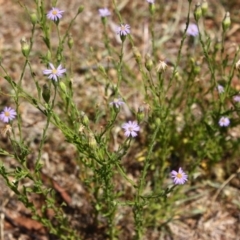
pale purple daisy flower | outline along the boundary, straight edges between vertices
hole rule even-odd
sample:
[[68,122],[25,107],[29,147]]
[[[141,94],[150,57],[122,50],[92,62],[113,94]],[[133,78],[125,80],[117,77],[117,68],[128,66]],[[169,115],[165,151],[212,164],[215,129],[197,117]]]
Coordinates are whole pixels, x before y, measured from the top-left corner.
[[191,23],[188,25],[187,32],[185,32],[189,35],[194,37],[198,36],[199,32],[198,28],[196,24]]
[[130,34],[130,26],[127,24],[121,24],[117,29],[117,34],[125,36],[129,34]]
[[53,7],[49,12],[48,11],[47,18],[53,21],[57,21],[62,18],[62,13],[65,11],[62,11],[57,8]]
[[233,100],[236,102],[240,102],[240,95],[237,95],[233,97]]
[[147,0],[148,3],[153,4],[155,1],[156,0]]
[[0,114],[0,119],[4,122],[6,123],[12,120],[16,117],[17,114],[15,110],[10,107],[5,107],[4,109]]
[[180,185],[184,184],[187,180],[188,176],[187,175],[182,169],[181,166],[178,171],[178,172],[174,170],[172,171],[171,172],[171,176],[173,180],[174,184],[179,185]]
[[111,102],[110,103],[111,106],[116,106],[114,107],[118,108],[125,103],[124,102],[121,98],[117,98],[119,99],[115,99]]
[[217,90],[219,93],[220,94],[224,92],[224,87],[220,85],[218,85],[217,88]]
[[99,14],[103,19],[103,17],[107,17],[111,15],[110,10],[109,12],[108,8],[100,8],[102,9],[98,9]]
[[67,72],[66,71],[66,69],[62,68],[61,63],[57,68],[57,70],[52,63],[49,63],[51,69],[45,69],[43,72],[44,75],[49,75],[48,78],[53,80],[56,81],[58,80],[58,78],[62,77],[63,73]]
[[136,121],[129,121],[128,123],[124,123],[122,126],[122,127],[125,131],[124,135],[128,137],[130,136],[135,137],[137,136],[137,132],[141,129],[140,128]]
[[229,118],[225,117],[221,117],[218,123],[219,123],[219,126],[224,127],[225,127],[229,126],[230,122]]

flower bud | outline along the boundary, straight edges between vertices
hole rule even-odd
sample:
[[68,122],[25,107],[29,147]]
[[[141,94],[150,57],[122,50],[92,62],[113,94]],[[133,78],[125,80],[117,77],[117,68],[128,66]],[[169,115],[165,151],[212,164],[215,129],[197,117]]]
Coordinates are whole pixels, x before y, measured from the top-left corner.
[[153,3],[149,3],[149,11],[152,16],[155,12],[155,4]]
[[51,60],[51,52],[48,50],[47,49],[46,59],[49,63]]
[[137,48],[135,47],[133,47],[133,52],[135,59],[138,64],[141,62],[141,54]]
[[200,73],[201,69],[199,64],[196,63],[194,66],[193,71],[195,75],[196,73],[196,75]]
[[69,49],[72,49],[73,45],[74,42],[72,37],[70,35],[68,38],[68,45]]
[[161,123],[161,119],[160,118],[156,118],[155,122],[158,127]]
[[37,16],[36,13],[32,13],[31,15],[30,13],[30,19],[32,24],[35,25],[36,24],[38,19],[37,20]]
[[202,16],[206,16],[206,14],[208,10],[208,2],[205,0],[203,0],[202,5],[201,3]]
[[153,66],[153,62],[150,56],[148,55],[146,55],[145,60],[145,66],[148,71],[152,71],[151,70]]
[[24,56],[27,57],[28,57],[30,50],[30,46],[27,42],[25,38],[22,38],[20,41],[21,45],[21,49]]
[[93,133],[90,133],[89,136],[89,144],[92,148],[96,148],[97,144],[96,140]]
[[216,45],[215,43],[214,48],[215,52],[216,52],[222,49],[222,45],[221,40],[217,40]]
[[196,22],[199,22],[197,21],[201,18],[202,14],[202,11],[200,3],[199,3],[195,5],[194,16]]
[[102,74],[107,75],[106,72],[105,67],[100,64],[98,65],[98,69]]
[[228,29],[229,29],[229,28],[231,24],[230,13],[228,12],[226,12],[225,16],[222,23],[222,27],[224,32]]
[[82,122],[84,126],[88,126],[89,122],[89,120],[87,116],[84,112],[81,112]]
[[84,6],[80,6],[78,9],[78,14],[79,14],[84,10]]
[[42,96],[45,102],[48,103],[49,103],[50,97],[51,94],[50,89],[48,85],[49,84],[44,84],[43,87],[42,92]]
[[67,93],[67,89],[65,84],[63,83],[65,82],[60,81],[59,84],[61,90],[66,94]]
[[138,108],[137,119],[139,123],[143,120],[145,116],[144,111],[144,107],[142,106]]

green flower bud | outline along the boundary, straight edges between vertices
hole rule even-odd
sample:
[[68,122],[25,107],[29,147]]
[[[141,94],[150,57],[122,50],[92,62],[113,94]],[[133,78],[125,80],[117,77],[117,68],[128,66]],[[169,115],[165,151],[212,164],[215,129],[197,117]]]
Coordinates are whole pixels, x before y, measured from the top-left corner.
[[139,123],[144,119],[145,115],[144,111],[144,107],[142,106],[138,108],[137,119]]
[[20,42],[21,44],[21,48],[22,52],[25,57],[28,57],[30,50],[30,46],[27,42],[25,38],[22,38]]
[[89,144],[93,149],[96,148],[97,144],[96,140],[93,133],[90,133],[89,136]]
[[60,81],[59,84],[61,90],[66,94],[67,93],[67,89],[65,84],[63,83],[65,82]]
[[229,29],[229,28],[231,24],[230,13],[228,12],[226,12],[225,16],[222,23],[222,27],[224,32]]
[[80,6],[78,9],[78,14],[79,14],[84,10],[84,6]]
[[220,40],[217,40],[216,45],[215,43],[214,48],[215,52],[216,52],[222,49],[222,44]]
[[200,73],[201,69],[199,64],[195,64],[194,68],[193,69],[194,74],[196,74],[196,75]]
[[84,112],[81,112],[82,122],[84,126],[88,126],[89,122],[89,120],[87,116]]
[[196,22],[198,22],[198,21],[202,16],[202,9],[200,3],[199,3],[195,5],[194,16]]
[[48,85],[49,84],[44,84],[43,87],[42,92],[42,96],[45,102],[48,103],[49,103],[50,98],[51,94],[50,89]]
[[72,49],[73,45],[74,42],[72,37],[70,35],[68,38],[68,45],[69,49]]
[[47,49],[46,59],[49,63],[51,60],[51,52],[48,50]]
[[155,122],[158,127],[161,123],[161,119],[160,118],[156,118]]
[[145,60],[145,66],[148,71],[152,71],[151,70],[153,66],[153,62],[150,56],[148,55],[146,55]]
[[104,66],[103,67],[100,63],[98,66],[98,70],[103,74],[106,75],[106,72]]
[[208,10],[208,2],[205,0],[203,0],[202,4],[201,5],[202,15],[205,16],[206,16],[206,14]]
[[38,19],[37,20],[37,16],[36,13],[32,13],[31,15],[30,13],[30,19],[32,24],[35,25],[36,24]]
[[149,3],[149,11],[152,16],[155,12],[155,4],[153,3]]
[[136,62],[139,63],[141,62],[141,54],[137,48],[135,47],[133,47],[133,52]]

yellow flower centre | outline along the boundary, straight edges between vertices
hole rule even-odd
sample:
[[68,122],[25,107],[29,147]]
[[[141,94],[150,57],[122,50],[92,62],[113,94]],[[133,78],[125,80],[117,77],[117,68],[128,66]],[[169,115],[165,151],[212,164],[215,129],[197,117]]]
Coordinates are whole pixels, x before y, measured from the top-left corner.
[[53,15],[57,15],[58,12],[55,10],[53,10],[52,13]]
[[10,113],[8,112],[4,112],[5,116],[8,117],[10,116]]
[[55,74],[57,74],[57,70],[54,68],[53,70],[52,68],[52,73]]
[[179,179],[183,178],[182,177],[182,174],[181,173],[177,173],[176,177]]
[[127,30],[126,29],[124,25],[121,25],[121,30],[123,31]]

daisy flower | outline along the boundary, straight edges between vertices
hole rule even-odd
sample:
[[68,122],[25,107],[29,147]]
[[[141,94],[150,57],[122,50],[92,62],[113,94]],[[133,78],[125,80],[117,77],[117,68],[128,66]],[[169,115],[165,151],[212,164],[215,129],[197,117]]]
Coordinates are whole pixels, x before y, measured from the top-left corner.
[[128,137],[131,136],[131,137],[135,137],[137,136],[137,132],[141,129],[140,128],[136,121],[129,121],[128,123],[124,123],[122,126],[122,128],[123,128],[125,132],[124,135]]
[[153,4],[155,0],[147,0],[148,3]]
[[5,107],[4,109],[0,114],[0,119],[4,122],[6,123],[12,120],[16,117],[17,114],[15,110],[10,107]]
[[62,11],[57,8],[54,8],[54,7],[48,12],[47,17],[47,18],[51,20],[56,22],[57,21],[62,18],[62,13],[65,11]]
[[237,95],[233,97],[233,100],[236,102],[240,102],[240,95]]
[[124,102],[121,98],[117,98],[119,99],[115,99],[111,102],[110,103],[111,106],[116,106],[114,107],[118,108],[125,103]]
[[224,92],[224,87],[220,85],[218,85],[217,88],[218,93],[220,94]]
[[49,63],[49,65],[51,69],[45,69],[43,72],[44,75],[48,75],[48,78],[54,80],[54,81],[58,81],[58,78],[61,78],[66,71],[66,69],[62,68],[61,63],[56,69],[52,63]]
[[196,24],[190,23],[188,26],[187,32],[186,32],[189,36],[193,36],[194,37],[198,36],[199,32],[198,28]]
[[125,36],[129,34],[130,34],[130,26],[127,24],[121,24],[117,29],[117,35],[118,33],[121,37],[121,35]]
[[182,169],[181,166],[178,171],[178,172],[174,170],[172,171],[171,172],[171,176],[173,180],[174,184],[179,185],[180,185],[184,184],[187,180],[188,176],[187,175]]
[[100,8],[102,9],[98,9],[99,14],[103,19],[103,17],[107,17],[111,15],[110,10],[109,12],[108,8]]
[[218,123],[219,123],[219,126],[224,127],[225,127],[229,126],[230,122],[229,118],[225,117],[221,117]]

